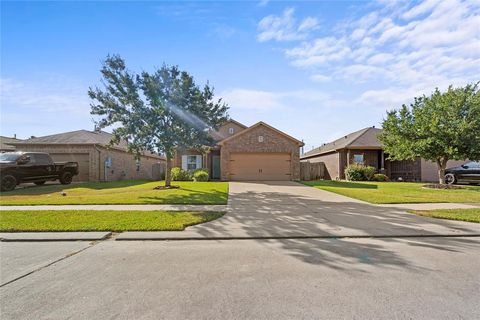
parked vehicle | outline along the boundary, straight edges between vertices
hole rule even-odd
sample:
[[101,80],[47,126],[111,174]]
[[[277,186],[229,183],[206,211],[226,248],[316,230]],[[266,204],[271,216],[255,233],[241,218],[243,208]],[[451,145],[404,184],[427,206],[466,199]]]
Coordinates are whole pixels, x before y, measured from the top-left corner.
[[480,184],[480,162],[473,162],[473,161],[464,164],[458,167],[450,168],[446,170],[445,180],[447,184],[463,183],[473,183]]
[[63,184],[70,184],[74,176],[78,174],[78,162],[54,162],[48,153],[32,152],[7,152],[0,154],[0,181],[1,191],[12,191],[18,184],[26,182],[32,182],[38,185],[42,185],[47,181],[59,180]]

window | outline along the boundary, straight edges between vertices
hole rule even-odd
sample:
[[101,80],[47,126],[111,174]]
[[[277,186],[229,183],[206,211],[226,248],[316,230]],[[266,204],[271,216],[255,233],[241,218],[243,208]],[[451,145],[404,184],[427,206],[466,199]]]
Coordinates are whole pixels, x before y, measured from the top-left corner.
[[234,134],[235,131],[233,127],[230,127],[229,130],[229,134]]
[[51,163],[50,156],[49,156],[45,154],[36,154],[34,155],[35,161],[36,163],[40,165],[50,165]]
[[264,141],[264,137],[262,136],[258,136],[258,142],[262,143]]
[[473,162],[469,162],[465,164],[464,165],[464,166],[468,166],[470,168],[480,168],[480,164],[479,162],[475,162],[471,161]]
[[359,164],[363,164],[364,162],[364,155],[362,154],[354,154],[353,158],[354,162],[355,163]]
[[196,155],[190,155],[188,156],[187,157],[187,170],[196,170],[197,168],[197,159]]

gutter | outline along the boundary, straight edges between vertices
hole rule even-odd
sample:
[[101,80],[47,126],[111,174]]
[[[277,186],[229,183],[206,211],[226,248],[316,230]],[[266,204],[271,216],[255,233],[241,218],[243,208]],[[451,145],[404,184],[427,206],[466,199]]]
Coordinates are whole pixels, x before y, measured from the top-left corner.
[[98,180],[101,181],[101,151],[102,150],[98,149],[97,144],[93,144],[94,149],[97,151],[98,151]]

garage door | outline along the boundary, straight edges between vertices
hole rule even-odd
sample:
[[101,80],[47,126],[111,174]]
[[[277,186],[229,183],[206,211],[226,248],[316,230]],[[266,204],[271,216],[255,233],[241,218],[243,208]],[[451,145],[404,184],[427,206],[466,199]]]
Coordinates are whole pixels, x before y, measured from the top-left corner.
[[78,162],[79,166],[79,174],[74,177],[73,181],[89,181],[89,154],[83,153],[73,153],[69,154],[50,154],[54,162],[58,162],[71,161]]
[[232,153],[230,159],[230,179],[239,181],[242,180],[291,180],[291,165],[290,154],[284,153]]

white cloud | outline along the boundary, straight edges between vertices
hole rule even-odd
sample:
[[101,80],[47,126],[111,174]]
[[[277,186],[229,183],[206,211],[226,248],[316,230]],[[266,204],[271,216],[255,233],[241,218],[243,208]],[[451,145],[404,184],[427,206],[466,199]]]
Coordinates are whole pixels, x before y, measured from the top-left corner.
[[257,37],[258,41],[263,42],[271,40],[282,41],[287,41],[300,40],[304,39],[308,36],[309,32],[318,28],[318,20],[313,17],[307,17],[298,23],[297,22],[294,16],[295,10],[294,8],[286,8],[281,16],[271,15],[264,17],[258,24],[258,29],[259,33]]
[[319,82],[327,82],[331,80],[331,77],[329,76],[324,75],[320,74],[313,74],[315,75],[311,75],[310,78],[312,81]]
[[[450,0],[438,1],[427,0],[413,5],[400,2],[390,2],[380,1],[375,10],[357,18],[337,25],[328,36],[302,41],[284,51],[293,66],[309,69],[320,76],[309,76],[312,81],[321,82],[326,79],[321,76],[327,74],[332,82],[339,80],[355,83],[366,84],[371,87],[377,86],[374,91],[390,97],[377,102],[400,101],[397,95],[419,93],[419,88],[429,90],[449,82],[463,84],[477,80],[480,73],[480,3],[473,1]],[[356,102],[367,100],[373,93],[367,89]],[[394,94],[391,88],[398,88]]]

